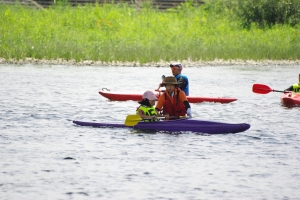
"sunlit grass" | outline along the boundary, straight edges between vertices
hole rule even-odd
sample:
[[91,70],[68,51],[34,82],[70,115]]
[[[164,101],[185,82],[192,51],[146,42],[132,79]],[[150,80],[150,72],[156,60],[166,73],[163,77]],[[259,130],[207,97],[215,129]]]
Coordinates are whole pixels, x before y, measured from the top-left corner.
[[232,20],[229,16],[212,14],[202,8],[184,7],[168,12],[161,12],[146,8],[138,10],[125,4],[116,5],[104,4],[105,5],[71,7],[67,6],[58,6],[42,10],[13,5],[0,5],[0,57],[7,59],[24,59],[28,57],[38,59],[56,59],[60,58],[68,60],[73,59],[77,61],[89,60],[106,62],[117,61],[137,61],[143,63],[156,61],[185,60],[189,59],[195,61],[201,60],[208,61],[216,59],[233,60],[238,59],[249,60],[247,59],[257,60],[272,59],[276,60],[287,59],[291,60],[300,59],[300,25],[293,27],[285,25],[277,25],[264,30],[260,29],[254,25],[248,30],[241,28],[239,21]]

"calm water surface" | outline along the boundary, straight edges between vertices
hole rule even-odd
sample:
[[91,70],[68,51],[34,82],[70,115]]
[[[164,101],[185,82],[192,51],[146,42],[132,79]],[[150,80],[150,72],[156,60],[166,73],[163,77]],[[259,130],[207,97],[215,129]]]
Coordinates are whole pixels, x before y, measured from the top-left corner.
[[123,102],[111,102],[99,95],[98,91],[105,87],[115,91],[143,91],[156,89],[163,75],[170,75],[170,69],[166,67],[101,67],[10,65],[0,65],[0,156],[0,199],[169,199],[300,199],[300,154],[299,107],[290,109],[280,106],[280,93],[273,92],[263,95],[252,93],[252,84],[257,83],[266,84],[277,90],[283,90],[297,81],[300,66],[248,66],[192,67],[183,69],[183,73],[189,77],[191,83],[190,94],[194,95],[214,97],[237,97],[237,101],[227,104],[207,103],[191,104],[194,118],[235,123],[251,123],[251,128],[245,132],[235,134],[213,135],[198,135],[191,133],[172,135],[159,133],[155,134],[136,130],[82,127],[72,124],[73,119],[89,121],[114,122],[123,123],[126,116],[135,112],[138,103],[133,101]]

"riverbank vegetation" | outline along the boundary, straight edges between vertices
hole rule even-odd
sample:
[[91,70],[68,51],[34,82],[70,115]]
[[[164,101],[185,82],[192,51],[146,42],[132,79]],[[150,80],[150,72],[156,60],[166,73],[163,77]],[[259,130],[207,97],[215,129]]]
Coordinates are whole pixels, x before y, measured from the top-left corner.
[[[164,12],[153,9],[147,1],[140,10],[128,4],[114,4],[89,5],[72,7],[67,3],[63,3],[44,9],[36,9],[19,5],[0,5],[0,57],[7,59],[14,59],[19,60],[27,58],[40,59],[60,59],[81,61],[86,60],[109,62],[115,61],[126,62],[136,62],[145,63],[150,62],[179,60],[208,61],[217,59],[232,60],[240,59],[245,60],[300,60],[300,5],[299,0],[280,1],[273,0],[273,5],[264,3],[271,0],[243,1],[207,0],[206,4],[196,7],[192,6],[194,2],[188,2]],[[277,4],[276,8],[272,7],[275,2],[287,2],[292,4]]]

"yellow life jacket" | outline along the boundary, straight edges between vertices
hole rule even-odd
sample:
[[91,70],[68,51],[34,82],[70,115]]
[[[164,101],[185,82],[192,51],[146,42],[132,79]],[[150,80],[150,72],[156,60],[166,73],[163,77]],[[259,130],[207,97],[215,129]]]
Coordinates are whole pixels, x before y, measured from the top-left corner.
[[300,93],[300,83],[296,83],[294,84],[293,85],[293,92]]
[[[150,107],[142,105],[138,107],[136,111],[136,114],[138,114],[138,111],[141,110],[143,111],[145,115],[152,116],[157,116],[157,114],[156,109],[152,106]],[[143,121],[147,122],[154,121],[159,121],[157,120],[147,119],[143,119]]]

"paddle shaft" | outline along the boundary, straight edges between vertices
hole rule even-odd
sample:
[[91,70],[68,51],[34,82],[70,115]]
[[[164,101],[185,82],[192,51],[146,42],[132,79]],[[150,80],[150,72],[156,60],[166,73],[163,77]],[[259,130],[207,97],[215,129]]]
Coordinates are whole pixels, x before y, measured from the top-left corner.
[[[169,119],[177,119],[182,118],[185,116],[169,116]],[[155,117],[158,119],[164,119],[167,117]],[[151,118],[141,118],[144,119],[153,119],[153,117]]]
[[[129,115],[126,117],[125,124],[127,126],[133,126],[137,124],[139,122],[143,120],[139,115]],[[174,119],[185,118],[185,116],[171,116],[168,118]],[[159,119],[165,119],[165,117],[156,117]],[[143,118],[146,119],[150,119],[150,120],[154,118],[150,118],[150,117],[148,118]]]
[[273,90],[271,91],[276,92],[286,93],[286,91]]

